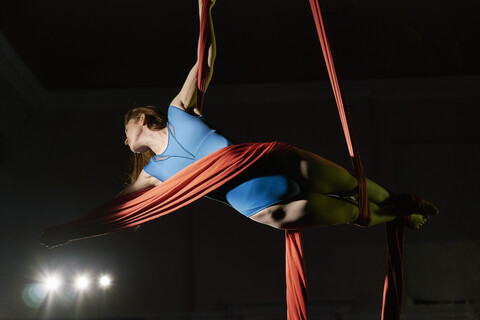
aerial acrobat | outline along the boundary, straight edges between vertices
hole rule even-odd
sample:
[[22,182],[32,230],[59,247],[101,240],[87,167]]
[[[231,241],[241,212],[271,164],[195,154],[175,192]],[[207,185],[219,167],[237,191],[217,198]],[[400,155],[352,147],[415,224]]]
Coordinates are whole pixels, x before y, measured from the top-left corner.
[[[281,142],[276,142],[283,150],[254,164],[215,190],[208,193],[209,197],[222,201],[244,215],[257,222],[281,229],[294,229],[330,225],[353,223],[357,220],[359,212],[357,201],[358,185],[357,179],[342,167],[309,151],[296,148]],[[135,107],[125,114],[125,144],[136,154],[130,183],[118,196],[134,194],[138,191],[158,186],[183,169],[218,150],[232,146],[231,141],[204,122],[196,103],[196,87],[199,61],[197,61],[189,73],[180,91],[170,104],[167,115],[159,108],[152,106]],[[428,218],[438,212],[434,205],[412,194],[396,194],[367,179],[369,208],[371,216],[369,226],[394,220],[402,220],[407,227],[418,229],[426,222]],[[208,49],[208,67],[209,71],[207,82],[211,79],[216,52],[214,40]],[[45,245],[55,245],[55,237],[48,230],[42,237]],[[198,8],[201,12],[201,0]]]
[[[314,153],[280,142],[235,144],[204,122],[197,101],[197,81],[199,65],[203,62],[199,59],[189,73],[180,91],[170,104],[167,113],[154,106],[135,107],[125,114],[125,143],[135,155],[130,184],[114,199],[90,213],[72,222],[47,228],[42,236],[42,243],[51,248],[74,240],[137,226],[171,212],[203,196],[221,201],[252,220],[275,228],[288,230],[322,226],[355,223],[359,217],[359,182],[346,169]],[[367,179],[369,226],[396,220],[410,228],[418,229],[432,216],[439,212],[434,205],[412,194],[397,194]],[[212,43],[208,49],[206,85],[212,77],[216,48],[212,25],[210,25]],[[202,14],[202,0],[199,0],[199,10]]]

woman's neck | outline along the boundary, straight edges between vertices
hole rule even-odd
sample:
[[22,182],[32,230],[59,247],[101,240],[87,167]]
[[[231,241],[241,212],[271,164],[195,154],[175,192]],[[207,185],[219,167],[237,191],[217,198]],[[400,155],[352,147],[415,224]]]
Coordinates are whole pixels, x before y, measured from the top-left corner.
[[147,139],[149,148],[157,155],[162,153],[166,150],[168,143],[168,132],[167,128],[163,128],[165,129],[157,130],[149,130],[148,136]]

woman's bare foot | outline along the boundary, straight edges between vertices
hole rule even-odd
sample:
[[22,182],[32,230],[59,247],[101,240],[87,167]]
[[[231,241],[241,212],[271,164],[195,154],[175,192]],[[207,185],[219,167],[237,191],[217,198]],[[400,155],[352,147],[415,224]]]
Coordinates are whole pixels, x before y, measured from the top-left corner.
[[421,214],[412,214],[408,217],[410,217],[407,227],[414,229],[420,229],[425,223],[428,219],[428,217]]
[[438,214],[438,210],[435,205],[413,194],[409,193],[399,193],[399,194],[389,191],[390,195],[387,205],[393,205],[397,212],[397,215],[401,215],[408,216],[414,213],[422,215],[426,217],[430,217]]
[[429,202],[423,199],[421,201],[422,204],[421,213],[422,214],[429,217],[436,215],[440,212],[439,211],[436,206]]
[[407,216],[399,216],[394,220],[398,223],[399,223],[408,228],[417,230],[419,229],[425,224],[429,217],[427,216],[422,215],[422,214],[415,213]]

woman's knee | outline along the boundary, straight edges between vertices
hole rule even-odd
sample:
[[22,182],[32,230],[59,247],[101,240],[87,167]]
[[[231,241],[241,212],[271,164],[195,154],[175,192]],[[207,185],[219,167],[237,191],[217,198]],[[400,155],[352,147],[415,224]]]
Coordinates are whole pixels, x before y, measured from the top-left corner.
[[305,216],[315,224],[318,225],[333,225],[350,223],[356,221],[358,218],[359,212],[357,204],[348,201],[340,197],[334,197],[312,193],[309,199],[308,204],[305,209]]
[[349,173],[346,169],[339,165],[313,153],[303,150],[299,150],[298,154],[301,159],[299,161],[299,171],[301,175],[307,182],[309,191],[323,194],[354,190],[358,185],[356,178]]

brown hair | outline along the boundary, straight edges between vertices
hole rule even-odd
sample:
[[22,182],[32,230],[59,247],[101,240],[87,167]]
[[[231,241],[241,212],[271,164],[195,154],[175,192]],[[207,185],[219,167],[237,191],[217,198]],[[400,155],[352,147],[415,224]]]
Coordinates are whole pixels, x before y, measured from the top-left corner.
[[[125,127],[130,120],[139,120],[142,114],[144,114],[146,123],[148,128],[152,130],[160,130],[166,127],[167,117],[166,113],[161,109],[157,107],[153,106],[143,106],[141,107],[137,107],[130,110],[125,114],[125,119],[124,121]],[[128,183],[130,184],[134,183],[145,166],[155,154],[149,149],[148,151],[141,153],[133,153],[131,157],[129,173],[129,179]]]

